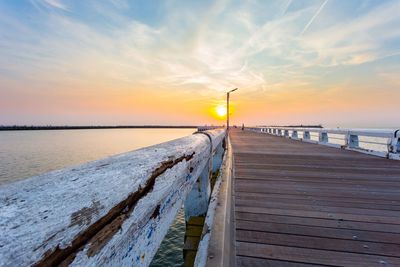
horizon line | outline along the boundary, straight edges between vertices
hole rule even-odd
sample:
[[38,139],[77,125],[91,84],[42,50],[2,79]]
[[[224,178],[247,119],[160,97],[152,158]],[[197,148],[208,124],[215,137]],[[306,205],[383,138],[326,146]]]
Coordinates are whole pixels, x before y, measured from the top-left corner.
[[[85,129],[118,129],[141,128],[197,128],[205,125],[0,125],[0,131],[13,130],[64,130]],[[220,125],[215,125],[218,126]]]

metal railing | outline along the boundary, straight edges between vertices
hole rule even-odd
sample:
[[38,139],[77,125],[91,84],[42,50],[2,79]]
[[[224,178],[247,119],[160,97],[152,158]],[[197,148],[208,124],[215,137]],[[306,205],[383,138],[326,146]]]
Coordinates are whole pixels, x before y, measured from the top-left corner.
[[313,128],[274,127],[251,127],[247,129],[255,131],[288,138],[340,148],[350,150],[356,151],[377,156],[383,157],[400,160],[400,130],[386,130],[364,129],[343,129]]
[[221,165],[224,152],[225,130],[212,130],[193,135],[74,167],[51,172],[6,185],[0,186],[0,266],[47,266],[64,265],[85,266],[148,266],[172,223],[177,213],[185,202],[185,216],[196,216],[206,214],[211,193],[209,182],[210,174]]

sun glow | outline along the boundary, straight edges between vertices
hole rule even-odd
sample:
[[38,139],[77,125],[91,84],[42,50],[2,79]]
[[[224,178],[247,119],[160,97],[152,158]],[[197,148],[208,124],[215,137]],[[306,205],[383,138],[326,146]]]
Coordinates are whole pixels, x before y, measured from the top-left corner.
[[219,117],[223,117],[226,116],[227,112],[226,107],[225,105],[220,105],[216,107],[216,112]]

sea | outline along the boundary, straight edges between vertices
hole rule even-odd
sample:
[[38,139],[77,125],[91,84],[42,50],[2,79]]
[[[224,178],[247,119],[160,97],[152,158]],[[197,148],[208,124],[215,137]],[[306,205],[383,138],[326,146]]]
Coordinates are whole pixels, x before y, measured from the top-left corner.
[[[58,169],[81,164],[90,161],[160,143],[183,137],[192,134],[197,129],[159,129],[149,128],[147,129],[99,129],[77,130],[46,130],[24,131],[0,131],[0,185]],[[178,213],[150,266],[155,267],[174,266],[183,266],[183,254],[182,250],[184,242],[185,222],[182,208]]]

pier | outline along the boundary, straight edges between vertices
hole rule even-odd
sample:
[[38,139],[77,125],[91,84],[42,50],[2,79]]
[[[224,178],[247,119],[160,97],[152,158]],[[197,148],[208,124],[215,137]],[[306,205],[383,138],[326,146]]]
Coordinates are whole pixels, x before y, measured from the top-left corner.
[[247,0],[241,1],[163,0],[0,0],[0,267],[332,267],[400,267],[400,0]]
[[[400,266],[400,150],[399,131],[386,131],[261,127],[256,127],[243,130],[231,128],[228,138],[225,130],[203,128],[192,135],[165,143],[110,157],[78,166],[48,173],[0,187],[0,266],[148,266],[180,208],[184,205],[187,228],[196,228],[196,240],[188,231],[185,246],[185,254],[190,256],[190,266]],[[365,143],[386,147],[386,151],[376,151],[363,145]]]

